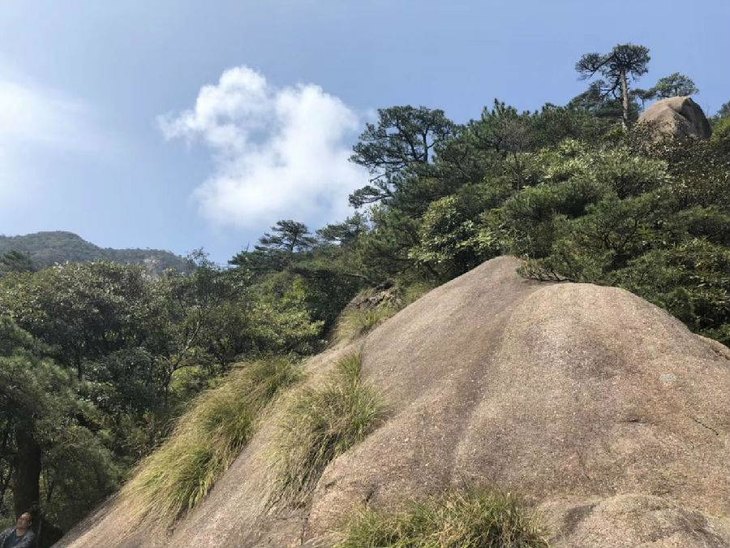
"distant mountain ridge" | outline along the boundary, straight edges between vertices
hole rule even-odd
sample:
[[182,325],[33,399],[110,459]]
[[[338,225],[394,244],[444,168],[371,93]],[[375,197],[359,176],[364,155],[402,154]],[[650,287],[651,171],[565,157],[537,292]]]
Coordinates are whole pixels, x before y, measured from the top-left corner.
[[181,271],[190,271],[191,263],[187,260],[169,251],[153,249],[124,249],[102,248],[85,240],[76,234],[64,231],[45,231],[31,234],[15,236],[8,236],[0,235],[0,255],[13,250],[28,254],[37,268],[45,268],[57,263],[70,262],[88,262],[98,260],[105,260],[125,264],[142,264],[156,272],[161,272],[169,268]]

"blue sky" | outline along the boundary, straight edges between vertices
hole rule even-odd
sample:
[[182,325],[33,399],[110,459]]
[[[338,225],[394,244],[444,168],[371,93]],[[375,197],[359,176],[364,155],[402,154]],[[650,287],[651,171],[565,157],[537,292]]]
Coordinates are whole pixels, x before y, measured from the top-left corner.
[[70,230],[101,246],[166,248],[181,254],[202,246],[223,263],[282,217],[303,220],[313,228],[347,215],[346,197],[366,176],[345,159],[363,125],[378,107],[406,104],[443,108],[457,122],[476,117],[496,97],[523,109],[534,109],[546,102],[562,104],[584,89],[572,67],[583,52],[608,50],[617,43],[632,42],[649,46],[653,61],[641,85],[648,88],[658,78],[678,70],[692,77],[702,92],[695,98],[709,114],[730,99],[730,76],[726,61],[730,46],[730,1],[700,0],[691,4],[670,0],[594,2],[571,0],[452,1],[410,0],[236,0],[194,1],[0,0],[0,234],[20,234],[44,230]]

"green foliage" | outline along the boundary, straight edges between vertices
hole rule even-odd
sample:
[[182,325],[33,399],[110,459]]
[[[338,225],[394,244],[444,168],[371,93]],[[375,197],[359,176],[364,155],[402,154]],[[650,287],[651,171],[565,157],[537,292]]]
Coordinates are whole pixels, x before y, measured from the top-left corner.
[[135,517],[158,521],[169,525],[200,503],[250,439],[262,410],[280,391],[295,382],[299,377],[294,363],[281,359],[271,359],[245,365],[231,373],[219,386],[202,394],[179,420],[171,437],[140,464],[133,477],[122,489],[123,500]]
[[315,486],[325,468],[330,462],[369,435],[380,423],[383,417],[383,406],[377,392],[361,380],[361,359],[359,355],[350,355],[338,362],[334,370],[321,386],[304,390],[295,400],[286,413],[277,442],[276,459],[279,472],[278,492],[283,499],[292,503],[302,503]]
[[519,113],[517,109],[495,99],[492,109],[484,108],[479,122],[473,126],[482,147],[493,150],[502,154],[523,152],[529,150],[531,146],[530,117],[530,112]]
[[426,166],[432,161],[434,149],[450,138],[456,126],[447,118],[442,110],[432,110],[425,107],[396,106],[385,109],[378,109],[378,124],[368,123],[358,142],[353,148],[352,161],[367,168],[374,177],[370,184],[354,192],[350,197],[351,206],[358,207],[392,197],[398,186],[401,178],[409,169]]
[[599,142],[612,126],[610,120],[590,115],[586,110],[569,106],[563,107],[550,104],[545,104],[540,111],[533,114],[532,119],[531,138],[534,150],[539,150],[547,147],[556,146],[567,139],[582,139],[588,142]]
[[28,333],[22,330],[7,316],[0,316],[0,429],[0,435],[3,441],[0,451],[0,502],[5,501],[5,491],[12,476],[20,474],[29,481],[15,482],[13,495],[14,509],[0,508],[3,514],[10,514],[33,505],[38,506],[42,499],[44,519],[67,528],[83,516],[89,507],[97,503],[115,487],[119,478],[119,472],[109,451],[90,429],[97,419],[97,410],[81,396],[83,386],[51,360],[40,356],[42,345]]
[[36,268],[29,254],[15,250],[12,250],[0,255],[0,276],[12,272],[33,272]]
[[560,226],[548,253],[542,263],[549,271],[559,273],[561,277],[576,281],[599,281],[609,272],[625,266],[630,259],[651,249],[656,240],[662,237],[653,229],[660,221],[662,212],[660,205],[654,196],[648,195],[629,200],[620,200],[614,196],[610,196],[596,204],[588,207],[583,216],[574,220],[561,218]]
[[568,219],[581,216],[589,205],[596,202],[606,193],[606,189],[597,182],[589,179],[576,179],[552,185],[547,184],[529,188],[518,194],[505,204],[502,211],[502,218],[511,230],[511,245],[513,250],[520,254],[537,258],[549,255],[555,240],[561,233]]
[[622,98],[622,118],[624,127],[628,127],[631,118],[630,101],[629,79],[637,79],[648,72],[647,66],[650,59],[648,48],[639,45],[629,44],[618,44],[607,54],[592,53],[584,54],[576,64],[576,70],[585,80],[600,74],[604,79],[598,80],[589,91],[600,98],[612,97],[616,99]]
[[[48,516],[66,528],[113,489],[121,474],[158,444],[170,431],[170,423],[191,396],[203,389],[236,359],[274,353],[309,352],[317,345],[322,323],[312,320],[306,288],[301,277],[282,276],[265,279],[253,286],[237,271],[222,271],[198,253],[194,258],[196,269],[191,275],[169,271],[155,278],[140,267],[103,263],[63,264],[34,273],[11,273],[0,279],[0,307],[28,332],[25,346],[34,348],[35,361],[63,374],[62,378],[43,382],[47,367],[29,367],[27,358],[13,358],[27,391],[40,381],[51,391],[68,394],[71,402],[85,402],[82,411],[67,408],[34,412],[32,416],[53,417],[48,424],[64,425],[63,431],[45,430],[43,421],[35,420],[32,442],[43,453],[43,462],[34,468],[29,485],[13,494],[26,493],[28,500],[36,500],[39,487],[50,492],[45,501]],[[26,461],[36,464],[42,453],[29,450]],[[0,473],[0,480],[15,473],[9,463]],[[81,431],[60,415],[74,418],[87,430]],[[7,464],[16,459],[12,452],[7,455]],[[68,481],[75,474],[80,482]]]
[[720,120],[725,118],[730,117],[730,100],[722,105],[721,106],[718,110],[715,116],[715,118]]
[[408,257],[409,250],[418,243],[418,234],[419,220],[399,209],[379,205],[372,209],[371,214],[375,227],[359,239],[356,250],[363,264],[364,275],[372,286],[377,284],[417,267]]
[[688,208],[698,205],[706,207],[719,207],[727,210],[730,206],[730,195],[727,191],[730,186],[730,154],[723,144],[717,140],[704,141],[697,139],[686,139],[682,140],[666,140],[655,145],[648,153],[667,162],[670,178],[666,190],[666,195],[676,202],[677,207]]
[[717,121],[714,125],[713,129],[712,140],[721,151],[730,154],[730,115]]
[[[609,85],[603,80],[600,79],[588,85],[590,86],[582,93],[573,98],[567,105],[572,109],[585,113],[595,120],[600,120],[606,123],[614,122],[621,119],[623,115],[623,108],[621,99],[616,97],[613,93],[606,93],[606,89]],[[639,109],[634,100],[629,102],[629,118],[637,118]],[[633,90],[632,98],[635,96],[646,101],[651,98],[650,94],[644,96],[643,90]]]
[[311,235],[306,225],[302,223],[291,220],[279,220],[271,229],[273,233],[266,233],[259,239],[260,245],[255,246],[257,251],[269,251],[276,250],[291,254],[291,253],[298,252],[311,248],[314,244],[316,240]]
[[340,548],[363,548],[372,547],[413,548],[417,547],[440,548],[509,548],[548,547],[544,533],[519,499],[510,494],[475,489],[466,491],[452,491],[441,496],[410,504],[404,509],[398,512],[375,511],[370,509],[363,511],[350,522],[344,532],[344,539],[336,545]]
[[323,242],[327,244],[335,244],[341,246],[347,246],[353,244],[360,236],[368,231],[369,227],[367,218],[362,212],[357,212],[340,223],[334,223],[317,230],[317,237]]
[[[657,249],[639,256],[625,268],[612,272],[607,279],[610,283],[624,287],[660,306],[684,322],[692,329],[718,340],[726,345],[730,345],[730,250],[727,245],[718,245],[703,239],[698,238],[684,241],[678,245],[667,249]],[[727,239],[727,231],[722,236]]]
[[[596,179],[609,191],[586,204],[584,209],[571,217],[565,211],[555,189],[567,183],[558,183],[551,191],[537,187],[522,192],[504,206],[504,217],[513,229],[512,249],[532,258],[522,273],[535,278],[583,281],[622,286],[663,307],[699,333],[727,342],[730,323],[728,316],[727,258],[730,228],[730,204],[727,199],[730,183],[728,158],[715,143],[690,140],[679,143],[672,141],[631,149],[620,146],[594,154],[589,163]],[[560,179],[567,177],[574,181],[574,169],[559,168]]]
[[63,530],[68,530],[88,513],[89,509],[97,504],[117,488],[121,480],[123,471],[99,436],[87,427],[65,419],[56,424],[52,431],[47,431],[43,443],[43,471],[41,486],[42,510],[47,520]]
[[250,311],[249,326],[251,337],[260,351],[280,353],[294,352],[302,354],[313,350],[321,333],[322,321],[313,321],[307,302],[306,284],[302,278],[283,273],[272,276],[249,290],[253,305]]
[[678,96],[689,96],[699,93],[699,90],[690,78],[680,73],[676,72],[668,76],[659,79],[651,91],[652,95],[660,99]]
[[110,263],[62,264],[30,275],[5,276],[0,301],[11,314],[19,325],[50,346],[56,359],[68,367],[75,367],[80,378],[83,374],[83,360],[96,358],[123,347],[127,336],[135,336],[130,332],[143,313],[145,275],[141,267],[127,267]]
[[419,230],[419,243],[410,250],[409,257],[429,267],[441,280],[453,278],[469,270],[482,262],[499,254],[501,241],[499,237],[484,220],[484,212],[501,204],[510,193],[508,188],[503,184],[466,185],[454,194],[432,202],[422,218],[422,223]]

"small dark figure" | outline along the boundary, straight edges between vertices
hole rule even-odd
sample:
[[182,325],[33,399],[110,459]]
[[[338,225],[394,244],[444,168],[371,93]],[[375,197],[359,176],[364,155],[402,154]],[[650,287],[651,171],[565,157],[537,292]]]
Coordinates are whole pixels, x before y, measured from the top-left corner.
[[26,512],[17,517],[16,526],[8,528],[0,534],[0,548],[32,548],[34,545],[34,539],[35,535],[31,529],[32,517],[30,513]]

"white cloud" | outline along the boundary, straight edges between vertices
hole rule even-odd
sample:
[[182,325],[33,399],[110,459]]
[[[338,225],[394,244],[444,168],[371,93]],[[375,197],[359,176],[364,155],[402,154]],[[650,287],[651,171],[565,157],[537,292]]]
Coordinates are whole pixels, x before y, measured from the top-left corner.
[[91,116],[89,110],[83,103],[40,88],[19,84],[14,82],[0,81],[0,142],[8,143],[44,145],[65,150],[95,150],[98,146],[98,140],[89,120]]
[[205,85],[200,91],[194,108],[175,116],[160,117],[159,122],[166,139],[182,138],[190,142],[201,141],[212,151],[215,161],[215,172],[193,193],[203,215],[218,224],[260,229],[283,217],[312,223],[320,223],[344,217],[347,213],[347,195],[367,182],[367,172],[349,161],[350,145],[360,125],[358,116],[338,98],[326,93],[318,86],[312,84],[275,88],[259,73],[244,66],[224,71],[217,85]]
[[36,86],[10,81],[0,81],[0,206],[9,205],[20,197],[28,195],[28,191],[38,184],[38,172],[44,168],[44,161],[48,162],[46,151],[61,152],[96,152],[103,147],[105,141],[94,127],[90,110],[81,102]]

